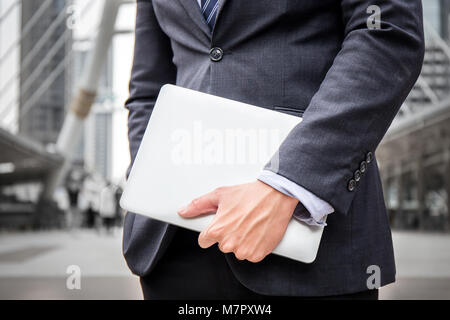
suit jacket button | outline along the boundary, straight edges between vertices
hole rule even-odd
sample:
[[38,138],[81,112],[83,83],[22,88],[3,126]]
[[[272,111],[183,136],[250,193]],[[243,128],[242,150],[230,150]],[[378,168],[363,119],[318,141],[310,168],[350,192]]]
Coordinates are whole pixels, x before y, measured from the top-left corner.
[[222,60],[223,56],[223,51],[222,49],[218,47],[215,47],[210,50],[210,59],[215,62]]
[[356,170],[354,174],[354,179],[357,183],[358,182],[361,180],[361,174],[360,170]]
[[366,156],[366,160],[367,164],[371,163],[373,159],[373,154],[372,152],[368,152]]
[[362,161],[360,164],[360,168],[359,169],[362,175],[363,174],[366,172],[367,168],[367,163],[366,161]]
[[353,192],[355,190],[357,183],[354,179],[351,179],[348,184],[348,191]]

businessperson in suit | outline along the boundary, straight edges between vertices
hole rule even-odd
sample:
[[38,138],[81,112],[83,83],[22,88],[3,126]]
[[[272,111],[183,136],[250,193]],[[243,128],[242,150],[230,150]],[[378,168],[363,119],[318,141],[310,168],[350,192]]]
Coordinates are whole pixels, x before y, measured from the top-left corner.
[[[134,60],[130,84],[130,96],[126,103],[129,113],[129,137],[132,160],[136,154],[161,87],[168,83],[279,111],[303,116],[303,122],[293,130],[279,148],[278,157],[262,168],[260,176],[244,185],[222,187],[198,198],[178,211],[182,217],[191,218],[217,210],[212,224],[199,234],[128,212],[125,220],[123,246],[124,255],[131,270],[140,277],[145,299],[227,299],[280,297],[355,298],[377,299],[378,289],[368,290],[395,282],[395,266],[391,236],[375,154],[376,148],[419,75],[424,54],[421,0],[315,0],[138,0]],[[307,264],[270,254],[280,241],[291,217],[313,225],[326,225],[316,260]]]

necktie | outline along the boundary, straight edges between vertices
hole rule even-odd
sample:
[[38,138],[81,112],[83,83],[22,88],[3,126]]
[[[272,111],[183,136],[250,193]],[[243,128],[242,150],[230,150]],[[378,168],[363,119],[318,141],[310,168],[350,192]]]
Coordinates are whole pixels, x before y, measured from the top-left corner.
[[201,0],[201,7],[202,13],[206,20],[206,22],[210,28],[212,30],[214,26],[217,15],[219,4],[219,0]]

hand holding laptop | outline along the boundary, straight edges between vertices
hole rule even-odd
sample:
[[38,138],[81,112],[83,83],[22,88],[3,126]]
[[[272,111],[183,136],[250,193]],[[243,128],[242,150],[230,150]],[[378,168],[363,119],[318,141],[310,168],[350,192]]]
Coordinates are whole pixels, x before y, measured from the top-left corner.
[[[235,252],[239,258],[258,261],[271,252],[286,257],[307,263],[313,262],[316,258],[324,227],[308,225],[291,217],[298,200],[282,194],[260,181],[248,183],[258,177],[262,169],[276,152],[284,139],[294,127],[301,122],[301,118],[267,109],[171,85],[165,85],[160,92],[127,182],[120,204],[125,210],[202,233],[199,243],[205,247],[218,242],[222,250]],[[177,210],[202,194],[206,194],[190,204],[185,212],[177,215]],[[277,166],[276,161],[270,165]],[[184,217],[199,217],[188,219]]]
[[237,259],[253,262],[259,262],[274,250],[283,237],[298,201],[297,199],[288,196],[258,180],[254,182],[234,186],[222,187],[196,199],[177,212],[184,218],[193,218],[216,211],[212,223],[199,235],[199,245],[203,248],[207,248],[218,242],[221,251],[225,253],[234,253]]

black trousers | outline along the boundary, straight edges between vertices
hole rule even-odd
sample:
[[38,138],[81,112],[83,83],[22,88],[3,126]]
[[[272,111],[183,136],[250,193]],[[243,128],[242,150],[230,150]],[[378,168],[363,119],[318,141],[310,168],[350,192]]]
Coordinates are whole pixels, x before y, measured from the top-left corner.
[[[167,250],[149,275],[141,278],[144,299],[153,300],[204,300],[208,299],[227,300],[237,300],[244,299],[253,300],[276,299],[284,299],[288,297],[266,296],[252,291],[243,285],[236,279],[228,265],[224,255],[216,245],[205,250],[200,248],[197,241],[198,233],[179,228],[176,233]],[[346,295],[314,298],[302,297],[289,297],[289,299],[315,299],[332,300],[336,299],[349,300],[378,300],[378,290],[368,290],[360,293]]]

